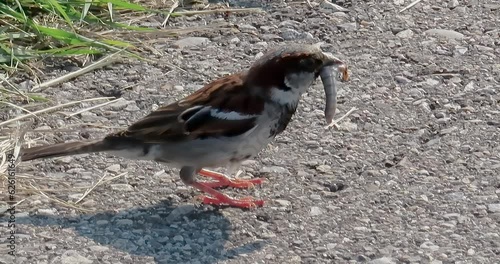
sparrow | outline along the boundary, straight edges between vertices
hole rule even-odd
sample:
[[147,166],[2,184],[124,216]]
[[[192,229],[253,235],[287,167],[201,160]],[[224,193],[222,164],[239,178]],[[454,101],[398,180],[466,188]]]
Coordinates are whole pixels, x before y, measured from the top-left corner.
[[[102,139],[96,140],[69,142],[21,149],[21,161],[98,152],[105,152],[116,156],[132,159],[152,160],[180,169],[179,174],[181,181],[209,195],[201,196],[203,204],[222,205],[243,208],[251,208],[264,205],[264,201],[255,199],[251,197],[238,199],[226,195],[214,189],[223,187],[248,188],[264,182],[264,178],[245,179],[230,179],[225,175],[206,168],[229,166],[231,171],[236,168],[245,160],[253,158],[279,134],[285,130],[296,110],[301,96],[314,82],[319,76],[322,80],[326,96],[325,116],[328,123],[332,123],[336,107],[336,101],[335,71],[341,72],[343,81],[348,80],[347,67],[344,62],[331,54],[322,51],[318,45],[288,45],[275,49],[260,57],[248,70],[221,78],[211,82],[183,99],[159,108],[121,131],[109,134]],[[216,180],[208,182],[197,181],[196,174]]]

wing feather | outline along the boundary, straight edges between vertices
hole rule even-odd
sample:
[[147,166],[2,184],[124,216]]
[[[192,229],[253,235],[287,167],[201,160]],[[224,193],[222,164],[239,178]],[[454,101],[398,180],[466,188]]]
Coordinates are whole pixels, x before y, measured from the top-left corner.
[[248,88],[244,83],[245,74],[241,73],[224,77],[213,82],[183,99],[171,104],[160,108],[138,121],[129,126],[127,130],[108,135],[108,138],[124,137],[148,143],[159,143],[200,138],[242,135],[255,127],[258,114],[262,112],[265,102],[253,93],[248,93]]

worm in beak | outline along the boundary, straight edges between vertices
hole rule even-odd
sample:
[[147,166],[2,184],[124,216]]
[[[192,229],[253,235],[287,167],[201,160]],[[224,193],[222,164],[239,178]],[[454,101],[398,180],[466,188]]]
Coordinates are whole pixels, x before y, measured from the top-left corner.
[[348,80],[349,78],[347,66],[346,64],[332,55],[325,52],[327,59],[324,67],[320,71],[320,77],[322,81],[325,93],[326,101],[325,109],[324,111],[326,120],[328,124],[333,123],[333,118],[335,114],[337,106],[337,90],[335,82],[335,76],[334,72],[340,72],[341,76],[341,80],[344,82]]

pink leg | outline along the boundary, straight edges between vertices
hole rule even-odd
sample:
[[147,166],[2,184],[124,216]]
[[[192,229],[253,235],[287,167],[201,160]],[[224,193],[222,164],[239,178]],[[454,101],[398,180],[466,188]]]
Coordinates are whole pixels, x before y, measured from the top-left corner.
[[197,173],[201,176],[214,179],[217,182],[204,182],[203,184],[208,187],[213,188],[225,187],[240,188],[250,188],[256,185],[264,183],[264,178],[259,178],[247,180],[243,179],[233,179],[235,180],[230,179],[223,174],[203,169]]
[[256,200],[251,197],[248,197],[240,199],[235,199],[213,189],[205,183],[195,182],[189,185],[193,187],[212,196],[213,197],[201,196],[203,204],[220,205],[226,205],[239,208],[250,208],[261,207],[265,204],[263,200]]

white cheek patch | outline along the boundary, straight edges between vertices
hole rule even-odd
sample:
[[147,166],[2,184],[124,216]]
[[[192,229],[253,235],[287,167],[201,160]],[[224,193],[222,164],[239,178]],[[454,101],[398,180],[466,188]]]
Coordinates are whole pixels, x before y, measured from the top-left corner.
[[289,105],[293,106],[298,104],[298,100],[299,101],[302,94],[311,86],[315,79],[314,73],[303,72],[301,73],[296,73],[288,74],[285,78],[284,82],[286,86],[291,89],[287,91],[277,88],[272,88],[271,94],[272,100],[280,104],[285,105]]
[[226,112],[221,111],[218,109],[211,109],[210,111],[210,115],[217,118],[225,120],[240,120],[251,119],[257,117],[257,115],[250,115],[242,114],[238,112],[234,111]]
[[311,86],[315,79],[315,77],[314,73],[306,72],[302,72],[298,73],[294,73],[286,75],[284,81],[287,86],[293,90],[298,90],[302,93],[310,86]]

